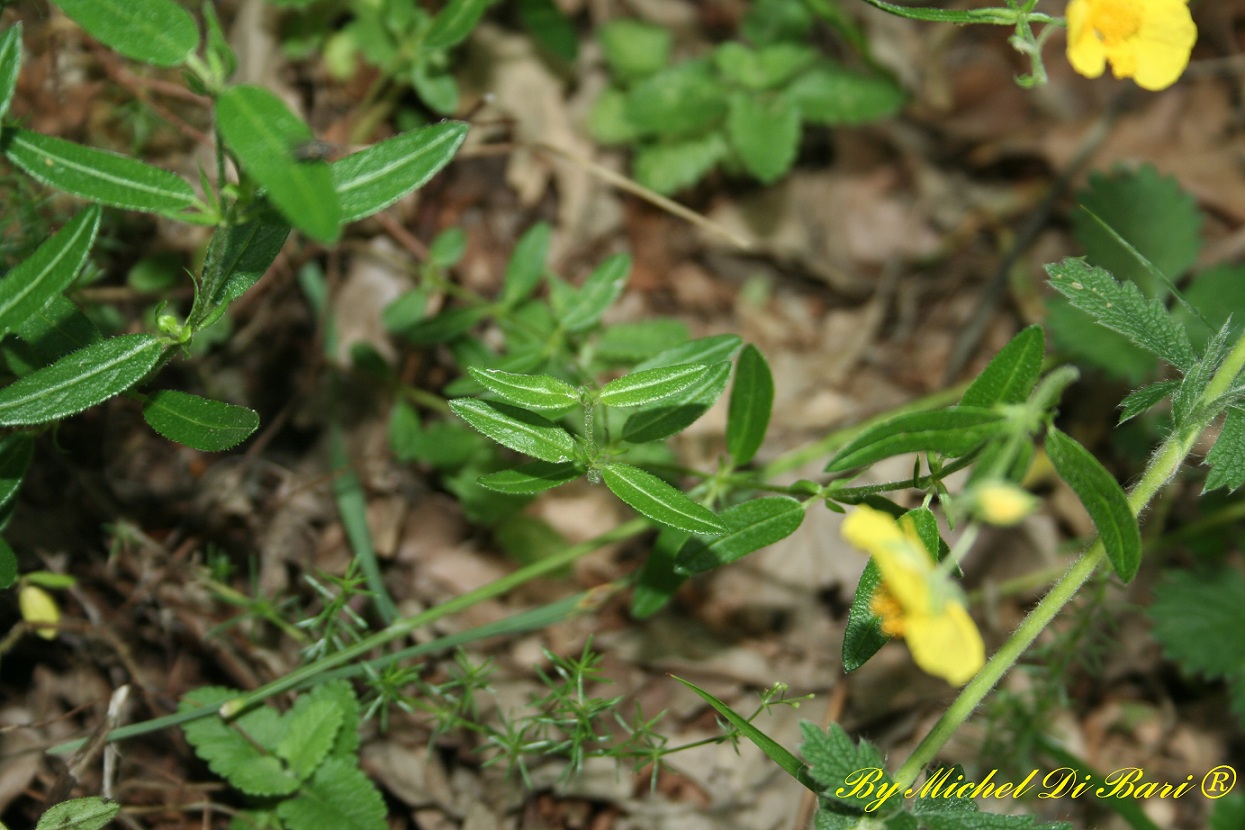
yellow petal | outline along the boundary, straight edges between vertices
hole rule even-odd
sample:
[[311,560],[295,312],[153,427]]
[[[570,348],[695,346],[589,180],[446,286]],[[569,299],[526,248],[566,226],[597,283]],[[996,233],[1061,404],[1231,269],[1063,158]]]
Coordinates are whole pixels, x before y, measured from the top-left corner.
[[1066,12],[1068,34],[1066,52],[1069,62],[1075,71],[1086,77],[1093,78],[1101,76],[1105,68],[1106,60],[1106,49],[1088,21],[1095,0],[1070,0]]
[[891,515],[863,505],[856,508],[845,520],[842,527],[842,535],[852,545],[869,553],[877,565],[887,588],[906,613],[920,612],[929,607],[929,580],[934,569],[933,563],[915,534],[906,533]]
[[905,639],[917,665],[927,673],[942,678],[952,685],[959,686],[971,679],[984,664],[984,644],[974,622],[959,602],[947,601],[939,614],[907,618],[905,626]]
[[1038,500],[1033,496],[1016,485],[1002,481],[993,481],[978,487],[973,494],[975,513],[983,521],[998,526],[1010,526],[1017,523],[1033,512],[1038,507]]
[[1175,83],[1186,68],[1197,37],[1197,31],[1185,0],[1150,0],[1135,42],[1136,55],[1135,82],[1143,88],[1153,91],[1161,90]]
[[53,626],[59,622],[61,616],[59,608],[54,598],[45,590],[37,586],[27,584],[22,587],[19,594],[19,606],[22,617],[27,623],[36,625],[35,633],[46,639],[55,639],[57,633],[54,627],[45,627],[39,624],[49,624]]

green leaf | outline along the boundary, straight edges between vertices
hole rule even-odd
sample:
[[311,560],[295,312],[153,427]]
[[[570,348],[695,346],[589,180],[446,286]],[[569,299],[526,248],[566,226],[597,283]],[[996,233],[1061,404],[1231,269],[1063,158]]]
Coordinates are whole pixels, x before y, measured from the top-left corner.
[[553,0],[519,0],[518,11],[520,21],[538,44],[551,54],[568,63],[573,63],[578,55],[578,35],[574,27]]
[[319,683],[305,696],[296,701],[294,709],[301,705],[301,700],[314,701],[331,701],[337,710],[342,713],[342,728],[337,731],[330,754],[334,756],[353,759],[357,756],[360,743],[359,728],[361,712],[360,704],[351,684],[345,679]]
[[1185,299],[1209,326],[1209,330],[1184,304],[1173,309],[1173,314],[1186,326],[1195,347],[1200,350],[1216,330],[1231,320],[1231,339],[1235,341],[1245,333],[1245,267],[1234,264],[1221,264],[1199,272],[1184,292]]
[[[185,723],[182,728],[187,740],[212,771],[223,778],[240,791],[255,796],[281,796],[296,792],[300,782],[271,751],[282,738],[285,725],[277,711],[267,706],[259,706],[228,722],[216,715],[199,718]],[[179,712],[220,704],[237,696],[237,691],[221,687],[201,687],[186,694],[179,705]]]
[[728,145],[720,133],[714,132],[705,136],[642,146],[636,151],[633,162],[633,171],[636,178],[643,185],[663,195],[670,195],[699,181],[728,155]]
[[771,184],[789,172],[795,160],[801,135],[799,107],[782,98],[776,98],[766,101],[751,94],[740,92],[731,97],[727,123],[727,134],[733,148],[749,172],[763,183]]
[[20,20],[0,34],[0,121],[7,114],[20,72],[22,61],[22,26]]
[[1204,461],[1212,468],[1205,482],[1203,493],[1224,487],[1231,493],[1245,484],[1245,410],[1234,406],[1228,408],[1223,425],[1212,449]]
[[130,334],[116,337],[88,346],[59,360],[53,365],[29,374],[0,390],[0,426],[34,425],[61,419],[82,411],[124,391],[144,377],[157,363],[165,349],[164,341],[146,334]]
[[17,581],[19,564],[15,553],[5,539],[0,538],[0,589],[7,589]]
[[197,302],[190,319],[196,330],[215,308],[233,302],[258,281],[276,259],[290,233],[290,225],[272,213],[265,212],[244,223],[219,227],[214,233],[209,243],[203,269],[203,286],[201,290],[201,303]]
[[708,61],[688,61],[658,72],[638,84],[628,94],[625,106],[625,117],[642,135],[657,136],[669,139],[699,136],[718,127],[726,116],[727,106],[726,92]]
[[[801,722],[800,727],[803,740],[799,750],[808,762],[808,774],[818,786],[817,792],[827,799],[862,810],[874,804],[873,815],[880,818],[894,813],[903,800],[898,798],[888,804],[886,799],[879,800],[879,790],[893,791],[898,788],[885,773],[883,757],[876,747],[866,741],[855,744],[838,724],[832,723],[825,733],[813,723]],[[879,773],[868,792],[856,782],[875,770]]]
[[425,62],[415,65],[410,73],[410,82],[423,102],[436,113],[445,116],[453,115],[458,108],[459,98],[458,87],[453,75],[444,69],[433,68],[431,64]]
[[644,405],[665,399],[705,379],[712,369],[704,364],[682,364],[633,372],[609,382],[600,390],[598,397],[601,403],[607,406],[624,407]]
[[617,254],[608,258],[592,272],[575,294],[560,316],[560,322],[563,329],[569,332],[578,332],[586,330],[598,322],[603,314],[618,298],[624,290],[631,266],[631,258],[624,254]]
[[124,156],[19,128],[5,128],[0,140],[0,148],[14,164],[42,183],[88,200],[125,209],[175,216],[194,201],[194,193],[189,183],[173,173]]
[[100,209],[96,206],[92,206],[76,216],[56,234],[42,243],[35,251],[0,280],[0,337],[16,329],[72,283],[86,260],[100,224]]
[[643,409],[630,416],[624,425],[622,439],[630,443],[637,444],[660,440],[681,431],[699,419],[716,401],[725,389],[730,375],[730,362],[723,361],[709,365],[709,371],[698,381],[655,406]]
[[1210,830],[1238,830],[1238,828],[1245,827],[1245,794],[1239,793],[1234,793],[1226,797],[1219,798],[1215,801],[1209,824]]
[[713,539],[691,538],[679,552],[675,565],[675,571],[685,574],[699,573],[737,560],[753,552],[782,540],[796,531],[802,522],[805,512],[803,505],[791,498],[773,497],[752,500],[726,509],[719,514],[719,519],[726,526],[727,532]]
[[453,47],[467,38],[492,0],[451,0],[448,4],[436,14],[424,38],[423,47],[427,49],[443,49]]
[[260,426],[258,413],[245,407],[225,403],[174,390],[162,390],[152,394],[143,408],[144,418],[154,431],[170,440],[204,452],[216,452],[231,449],[251,435]]
[[318,242],[331,243],[339,236],[343,216],[332,173],[328,165],[321,159],[298,160],[293,149],[314,138],[310,129],[273,92],[251,84],[228,87],[218,96],[216,110],[217,124],[227,146],[235,154],[245,173],[266,189],[269,199],[290,223]]
[[673,678],[689,688],[704,700],[736,729],[764,752],[766,756],[794,779],[815,793],[820,794],[819,790],[809,776],[809,769],[798,758],[720,700],[708,692],[681,678],[672,675]]
[[24,375],[43,367],[74,351],[101,340],[102,336],[93,323],[69,300],[63,296],[55,295],[45,306],[29,316],[15,331],[21,341],[9,341],[6,345],[6,359],[17,374]]
[[1165,287],[1138,258],[1138,253],[1163,275],[1173,281],[1194,265],[1202,247],[1201,231],[1202,215],[1193,196],[1181,188],[1175,178],[1161,176],[1151,164],[1134,169],[1119,168],[1108,174],[1096,173],[1090,174],[1088,186],[1076,195],[1083,210],[1072,212],[1073,230],[1086,251],[1086,258],[1090,263],[1107,271],[1120,281],[1136,283],[1146,295],[1164,295]]
[[673,36],[669,29],[635,20],[626,18],[612,20],[597,28],[596,34],[601,44],[604,57],[611,73],[623,82],[636,81],[658,72],[669,63],[673,44]]
[[1213,570],[1196,572],[1168,569],[1154,591],[1154,600],[1148,612],[1154,626],[1154,635],[1167,655],[1189,672],[1209,678],[1234,678],[1234,683],[1245,683],[1245,653],[1238,649],[1224,647],[1225,636],[1245,629],[1245,577],[1236,569],[1221,567]]
[[467,373],[485,388],[502,398],[505,402],[529,409],[544,410],[564,410],[578,404],[580,399],[579,390],[564,381],[549,375],[530,375],[514,373],[493,369],[479,369],[469,365]]
[[115,51],[129,58],[158,66],[171,67],[183,64],[197,48],[199,41],[199,29],[190,13],[170,0],[56,0],[56,5],[93,37]]
[[206,33],[204,55],[206,61],[213,71],[218,71],[221,77],[228,79],[237,71],[237,57],[222,27],[214,3],[203,3],[202,10]]
[[590,109],[587,118],[587,126],[593,138],[603,145],[628,145],[640,140],[640,131],[631,123],[626,114],[627,96],[622,90],[613,87],[603,90]]
[[479,478],[479,483],[490,490],[513,495],[529,495],[545,491],[569,482],[581,475],[583,471],[580,466],[571,462],[552,463],[544,461],[534,461],[513,469],[487,474]]
[[1137,345],[1150,351],[1177,368],[1187,371],[1196,359],[1185,330],[1177,324],[1161,302],[1144,296],[1134,283],[1118,283],[1108,272],[1077,259],[1066,259],[1060,263],[1047,265],[1046,269],[1052,286],[1069,299],[1072,305],[1088,313],[1101,325],[1123,335]]
[[653,357],[634,367],[634,371],[641,371],[653,368],[688,363],[714,364],[731,360],[742,344],[742,338],[733,334],[721,334],[696,339],[670,347]]
[[387,810],[381,794],[372,781],[348,759],[331,757],[318,767],[315,772],[294,797],[283,800],[277,805],[277,812],[287,830],[323,830],[327,828],[349,828],[353,830],[385,830]]
[[680,491],[656,476],[628,464],[614,463],[602,467],[600,471],[608,488],[618,497],[642,515],[659,524],[706,535],[717,535],[726,531],[726,525],[709,509],[693,501]]
[[451,341],[463,335],[485,316],[485,312],[482,308],[466,307],[446,309],[433,317],[421,320],[415,324],[394,332],[414,345],[429,345]]
[[1181,381],[1175,379],[1171,379],[1154,383],[1136,390],[1128,395],[1120,405],[1122,412],[1118,423],[1123,423],[1147,411],[1180,389]]
[[1080,444],[1057,429],[1051,428],[1047,433],[1046,450],[1059,475],[1075,492],[1095,524],[1109,560],[1117,574],[1127,583],[1134,577],[1140,564],[1141,552],[1141,539],[1137,521],[1128,503],[1127,496],[1113,476]]
[[119,812],[121,807],[119,803],[96,796],[65,800],[48,808],[40,817],[35,830],[99,830],[110,824]]
[[537,222],[530,227],[517,242],[506,268],[499,302],[504,306],[510,307],[528,297],[537,286],[544,272],[551,234],[551,226],[545,222]]
[[0,438],[0,506],[6,505],[16,495],[33,456],[33,439],[28,432],[19,432]]
[[1050,332],[1055,348],[1068,353],[1080,364],[1092,367],[1125,381],[1130,385],[1136,385],[1153,376],[1159,362],[1151,352],[1136,345],[1128,337],[1097,324],[1093,316],[1076,308],[1061,295],[1046,298],[1046,314],[1044,323]]
[[690,535],[687,531],[664,526],[659,532],[645,561],[637,576],[631,604],[631,614],[636,619],[644,619],[660,611],[685,581],[686,577],[676,572],[674,567],[677,554]]
[[882,580],[881,573],[871,557],[858,582],[849,612],[841,651],[844,671],[849,674],[862,666],[891,638],[882,631],[882,619],[871,610],[872,598]]
[[771,415],[774,395],[774,385],[771,371],[763,355],[753,345],[747,345],[740,354],[728,407],[726,438],[727,449],[737,467],[744,466],[751,461],[764,439]]
[[1034,324],[1022,330],[1005,346],[996,355],[965,392],[960,402],[961,406],[989,408],[1002,404],[1018,404],[1024,402],[1033,391],[1040,375],[1045,348],[1045,340],[1041,327]]
[[451,161],[465,139],[469,125],[459,121],[445,121],[436,124],[408,131],[337,160],[328,167],[340,205],[342,223],[352,222],[380,211],[422,186]]
[[344,714],[332,700],[314,700],[309,696],[302,696],[284,718],[287,722],[282,736],[274,748],[276,755],[286,762],[291,772],[301,780],[306,779],[328,756],[336,738],[337,733],[343,726]]
[[932,452],[954,457],[968,454],[1005,429],[1006,423],[1002,416],[988,409],[961,406],[932,411],[906,413],[870,428],[847,444],[827,465],[826,472],[839,472],[871,464],[883,458],[914,452]]
[[829,126],[862,124],[881,120],[899,112],[908,100],[908,94],[889,77],[873,74],[861,74],[827,61],[796,78],[782,93],[784,98],[799,111],[805,121]]
[[659,318],[632,323],[623,323],[609,326],[603,329],[595,345],[595,357],[604,364],[623,364],[632,365],[649,359],[663,351],[686,342],[689,336],[687,326],[678,320]]
[[736,41],[727,41],[716,48],[713,55],[716,68],[727,79],[753,92],[768,90],[785,84],[817,60],[817,50],[805,45],[791,42],[781,42],[755,49],[750,48]]
[[961,23],[973,23],[1011,25],[1015,21],[1007,15],[1015,13],[1005,9],[956,10],[939,8],[900,5],[880,0],[863,0],[868,4],[895,15],[910,19],[934,22]]
[[486,436],[509,448],[541,460],[554,463],[569,461],[576,453],[575,439],[561,427],[536,414],[503,404],[471,399],[457,399],[449,402],[450,409],[471,426]]

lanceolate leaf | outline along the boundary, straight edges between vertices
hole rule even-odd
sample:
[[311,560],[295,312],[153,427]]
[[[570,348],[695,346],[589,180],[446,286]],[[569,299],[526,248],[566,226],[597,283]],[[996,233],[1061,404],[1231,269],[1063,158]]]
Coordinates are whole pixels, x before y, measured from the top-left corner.
[[312,139],[312,132],[274,93],[257,86],[239,85],[227,88],[218,97],[216,110],[218,126],[226,143],[239,160],[245,172],[266,189],[269,197],[285,218],[313,239],[326,243],[336,241],[343,216],[328,164],[320,160],[298,160],[293,151],[298,145]]
[[466,122],[446,121],[406,132],[338,160],[329,166],[333,182],[340,203],[343,223],[355,221],[378,212],[424,184],[451,160],[465,138],[468,128]]
[[681,431],[696,421],[708,410],[724,391],[730,375],[730,363],[723,361],[709,366],[709,370],[690,386],[650,407],[638,411],[628,419],[623,428],[623,439],[631,443],[644,443],[662,439]]
[[95,343],[65,357],[50,366],[25,376],[0,391],[0,427],[40,424],[68,417],[124,391],[144,377],[157,363],[165,348],[164,341],[147,334],[128,334]]
[[0,438],[0,506],[7,504],[17,492],[28,467],[33,454],[33,439],[28,432],[19,432]]
[[188,182],[173,173],[124,156],[18,128],[6,128],[0,138],[0,145],[6,157],[32,177],[50,186],[92,201],[125,209],[175,215],[194,201],[194,193]]
[[646,404],[661,400],[685,389],[706,377],[711,368],[702,364],[684,364],[629,373],[608,383],[599,392],[599,402],[608,406],[626,407]]
[[505,270],[500,300],[503,305],[512,305],[526,298],[536,288],[544,271],[551,234],[551,226],[544,222],[538,222],[530,227],[518,241]]
[[95,325],[72,302],[62,295],[56,295],[45,305],[26,319],[15,331],[21,341],[11,342],[12,349],[6,354],[12,367],[14,362],[14,351],[18,351],[25,365],[20,370],[13,368],[21,374],[27,374],[55,361],[72,352],[103,339]]
[[422,44],[430,49],[449,48],[465,40],[477,23],[491,0],[452,0],[435,16]]
[[1017,404],[1023,402],[1033,390],[1040,375],[1045,346],[1044,334],[1040,326],[1034,325],[1023,329],[995,356],[965,392],[960,405],[988,408],[1001,404]]
[[663,608],[688,577],[676,572],[674,567],[677,554],[690,534],[686,531],[664,526],[660,531],[637,578],[636,586],[632,596],[631,613],[636,619],[642,619],[653,615]]
[[562,410],[579,403],[579,393],[577,389],[564,381],[548,375],[526,375],[499,370],[468,367],[468,373],[483,386],[508,402],[525,408],[543,410]]
[[871,610],[871,602],[874,594],[882,580],[881,574],[874,561],[870,559],[858,582],[850,609],[844,633],[842,648],[842,659],[844,671],[850,673],[866,663],[890,639],[882,630],[882,619]]
[[774,388],[772,374],[764,357],[754,346],[748,345],[741,352],[736,370],[734,383],[729,402],[726,437],[727,449],[737,466],[746,465],[753,457],[764,439],[772,411]]
[[730,360],[739,349],[743,341],[737,334],[723,334],[701,338],[683,343],[665,350],[635,367],[634,372],[653,368],[686,363],[712,364]]
[[182,64],[198,46],[199,36],[198,27],[190,14],[171,0],[56,0],[56,4],[86,31],[106,46],[132,59],[159,66],[171,67]]
[[575,440],[563,428],[536,414],[509,405],[472,399],[459,399],[448,402],[451,410],[474,428],[488,437],[509,448],[541,460],[553,463],[569,461],[575,455]]
[[1134,577],[1140,564],[1141,552],[1141,536],[1136,519],[1129,506],[1126,495],[1114,477],[1081,444],[1053,427],[1047,434],[1046,450],[1059,475],[1073,490],[1086,508],[1098,531],[1108,558],[1117,574],[1126,582]]
[[1177,392],[1181,386],[1181,380],[1169,379],[1151,384],[1136,390],[1129,394],[1120,404],[1121,412],[1119,423],[1123,423],[1149,410],[1161,401]]
[[993,411],[976,407],[953,407],[941,410],[903,414],[867,430],[842,449],[826,467],[826,472],[838,472],[870,464],[880,459],[911,452],[933,452],[951,456],[961,456],[973,451],[1006,427],[1003,417]]
[[22,58],[22,46],[21,39],[22,27],[20,21],[0,34],[0,120],[7,114],[21,66]]
[[479,478],[479,483],[490,490],[513,495],[530,495],[554,488],[577,478],[584,471],[577,465],[570,462],[552,463],[544,461],[534,461],[516,468],[488,474]]
[[715,514],[656,476],[630,465],[616,463],[602,467],[601,472],[608,489],[642,515],[660,524],[705,535],[716,535],[725,532],[727,528]]
[[719,518],[727,529],[726,533],[713,539],[691,538],[680,551],[675,564],[676,571],[687,574],[702,572],[737,560],[755,551],[784,539],[798,529],[805,514],[804,506],[791,498],[774,497],[758,499],[730,507],[719,514]]
[[99,830],[111,824],[121,808],[121,803],[94,796],[65,800],[48,808],[40,818],[35,830]]
[[[276,258],[289,235],[290,225],[273,212],[266,212],[242,224],[229,225],[216,229],[209,244],[203,269],[204,281],[201,293],[203,319],[219,306],[226,305],[239,297],[258,281]],[[198,302],[191,322],[197,326],[201,321]]]
[[0,280],[0,336],[16,329],[72,283],[86,259],[99,227],[100,209],[93,206],[79,214]]
[[168,439],[205,452],[215,452],[230,449],[249,437],[259,427],[259,415],[250,409],[173,390],[162,390],[151,395],[143,410],[144,419],[156,432]]
[[590,274],[560,318],[561,325],[566,331],[576,332],[588,329],[598,321],[603,314],[621,294],[625,286],[631,263],[629,256],[618,254],[607,259]]

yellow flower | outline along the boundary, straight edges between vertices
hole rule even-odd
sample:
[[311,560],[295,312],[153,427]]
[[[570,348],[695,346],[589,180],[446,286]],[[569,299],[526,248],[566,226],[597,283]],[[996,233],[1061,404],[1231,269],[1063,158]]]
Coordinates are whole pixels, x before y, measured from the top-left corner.
[[889,514],[861,505],[847,517],[842,526],[843,537],[851,544],[869,553],[878,566],[883,582],[871,603],[872,610],[882,617],[884,633],[905,638],[916,663],[925,671],[958,686],[968,682],[984,664],[984,645],[976,626],[967,612],[956,588],[945,574],[938,570],[910,522],[898,523]]
[[60,620],[60,610],[54,598],[46,590],[31,584],[24,584],[19,590],[19,606],[22,617],[26,622],[36,627],[34,633],[48,640],[56,639],[57,634],[55,626]]
[[1034,496],[1014,484],[1002,481],[993,481],[975,488],[973,495],[974,512],[980,520],[993,525],[1006,527],[1016,524],[1035,511],[1039,502]]
[[1078,73],[1091,78],[1100,77],[1108,60],[1116,78],[1133,78],[1139,86],[1152,91],[1161,90],[1173,84],[1186,68],[1198,32],[1188,9],[1188,0],[1070,0],[1067,7],[1067,58]]

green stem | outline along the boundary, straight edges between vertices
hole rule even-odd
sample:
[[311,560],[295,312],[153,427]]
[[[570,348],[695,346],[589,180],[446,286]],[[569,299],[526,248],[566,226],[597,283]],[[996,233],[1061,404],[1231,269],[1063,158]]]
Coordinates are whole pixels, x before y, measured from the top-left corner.
[[[919,774],[992,689],[1072,598],[1103,561],[1106,556],[1101,541],[1096,541],[1072,566],[1025,619],[1013,634],[968,684],[896,773],[894,780],[905,790],[913,784]],[[1129,506],[1135,515],[1139,516],[1165,484],[1174,476],[1193,447],[1206,423],[1214,416],[1212,412],[1205,420],[1188,424],[1172,433],[1152,458],[1141,479],[1128,495]],[[1219,398],[1229,389],[1245,366],[1245,338],[1241,338],[1201,395],[1199,403],[1204,405]]]

